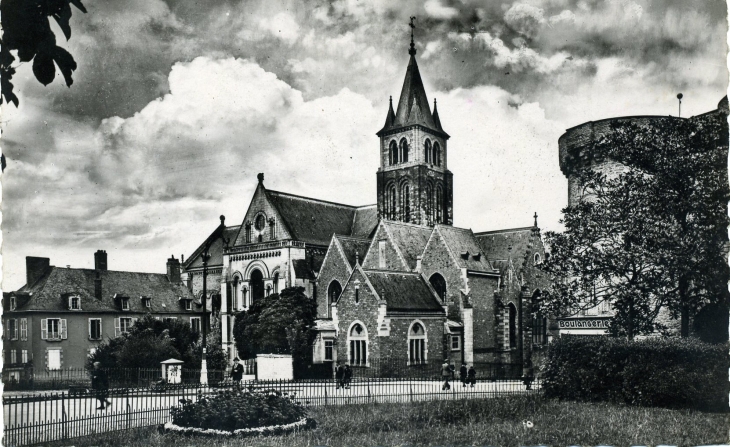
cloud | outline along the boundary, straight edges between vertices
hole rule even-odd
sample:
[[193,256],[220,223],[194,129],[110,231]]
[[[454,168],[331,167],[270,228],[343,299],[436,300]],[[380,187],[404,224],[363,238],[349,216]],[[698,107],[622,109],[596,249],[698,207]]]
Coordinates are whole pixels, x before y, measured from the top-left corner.
[[262,18],[259,22],[259,27],[274,36],[280,38],[290,44],[295,42],[299,36],[299,26],[292,15],[286,12],[281,12],[270,18]]
[[424,4],[424,8],[427,14],[432,17],[439,19],[450,19],[455,17],[460,13],[457,9],[453,7],[443,6],[439,0],[427,0]]

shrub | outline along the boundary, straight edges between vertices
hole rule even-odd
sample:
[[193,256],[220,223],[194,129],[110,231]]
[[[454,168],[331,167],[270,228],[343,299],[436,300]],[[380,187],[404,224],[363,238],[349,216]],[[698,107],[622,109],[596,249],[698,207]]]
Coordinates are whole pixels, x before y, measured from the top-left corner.
[[546,397],[588,401],[611,401],[635,405],[689,408],[725,412],[728,408],[728,395],[730,391],[727,374],[730,363],[727,345],[711,345],[696,339],[654,338],[637,341],[607,337],[587,337],[565,336],[553,343],[550,348],[544,374],[543,387]]
[[194,403],[188,400],[183,402],[182,406],[171,409],[172,421],[176,426],[220,430],[230,432],[240,429],[276,426],[293,423],[302,420],[306,415],[305,409],[299,404],[293,401],[287,396],[275,390],[250,391],[222,391],[212,397],[204,397]]

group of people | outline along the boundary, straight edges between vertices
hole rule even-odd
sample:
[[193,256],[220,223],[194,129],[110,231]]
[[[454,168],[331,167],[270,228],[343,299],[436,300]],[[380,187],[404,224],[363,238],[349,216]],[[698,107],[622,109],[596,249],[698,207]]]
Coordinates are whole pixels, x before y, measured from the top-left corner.
[[352,376],[352,370],[349,364],[343,365],[339,362],[335,372],[336,385],[337,383],[336,389],[343,388],[350,389],[350,383]]
[[[466,364],[462,364],[459,370],[460,380],[464,387],[470,384],[473,389],[476,382],[476,371],[473,365],[469,365],[468,369]],[[449,382],[454,379],[455,369],[453,362],[450,363],[447,358],[442,366],[442,376],[445,380],[441,390],[450,390],[451,386]]]

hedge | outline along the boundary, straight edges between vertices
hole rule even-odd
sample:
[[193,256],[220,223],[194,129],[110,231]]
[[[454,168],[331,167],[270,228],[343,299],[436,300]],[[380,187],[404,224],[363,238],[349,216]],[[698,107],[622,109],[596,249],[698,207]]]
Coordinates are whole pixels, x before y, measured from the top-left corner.
[[636,341],[629,341],[624,338],[564,336],[551,344],[545,366],[543,388],[546,397],[584,401],[608,401],[633,405],[696,409],[708,411],[728,411],[729,377],[730,358],[728,344],[708,344],[696,339],[686,338],[652,338]]

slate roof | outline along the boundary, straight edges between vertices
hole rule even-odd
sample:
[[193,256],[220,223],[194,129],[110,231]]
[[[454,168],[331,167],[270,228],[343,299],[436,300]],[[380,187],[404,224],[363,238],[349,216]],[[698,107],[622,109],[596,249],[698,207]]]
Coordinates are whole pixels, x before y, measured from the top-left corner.
[[507,261],[511,258],[516,271],[521,271],[525,261],[525,256],[529,249],[529,244],[533,235],[534,227],[524,227],[522,228],[509,229],[476,233],[475,236],[488,258],[502,271],[508,266]]
[[[224,239],[228,240],[231,245],[233,244],[241,226],[237,225],[223,228],[218,227],[209,237],[212,241],[209,250],[210,258],[208,262],[208,267],[221,267],[223,264],[223,259]],[[183,264],[186,269],[202,268],[202,259],[201,254],[208,239],[205,240],[193,253],[189,259]]]
[[378,224],[378,216],[377,205],[374,204],[360,207],[355,210],[351,232],[349,233],[352,237],[361,238],[370,238]]
[[453,254],[460,268],[464,268],[475,271],[497,273],[487,258],[486,254],[478,242],[473,232],[469,229],[464,229],[450,226],[438,225],[437,227],[438,231]]
[[392,237],[393,243],[397,245],[401,253],[405,259],[410,269],[416,269],[417,257],[422,255],[429,238],[433,230],[433,228],[400,222],[388,221],[383,221]]
[[[294,269],[295,277],[301,279],[312,280],[316,278],[314,271],[309,260],[305,259],[300,259],[298,260],[293,260],[292,263]],[[317,272],[319,269],[317,267]]]
[[397,108],[393,117],[392,102],[389,110],[384,127],[377,133],[378,135],[389,130],[403,127],[411,125],[419,125],[432,130],[448,138],[448,136],[442,129],[439,121],[435,120],[430,108],[416,60],[413,53],[409,60],[401,93]]
[[443,309],[436,295],[428,285],[421,275],[416,273],[397,272],[377,270],[362,270],[372,285],[379,297],[387,302],[388,310],[431,312],[444,313]]
[[362,262],[368,251],[371,241],[370,239],[363,239],[353,238],[339,235],[335,235],[342,248],[348,262],[351,267],[355,267],[356,257],[356,252],[359,256],[360,263]]
[[[341,204],[270,190],[266,190],[267,197],[279,213],[295,240],[318,245],[328,245],[333,234],[351,234],[352,229],[356,227],[360,233],[366,232],[368,223],[372,221],[368,207],[357,207]],[[357,210],[362,210],[360,223],[356,222],[356,214]],[[376,221],[370,229],[374,228],[377,223]]]
[[[175,284],[171,283],[165,274],[116,271],[99,271],[91,269],[61,268],[51,265],[40,279],[30,286],[26,285],[19,290],[18,294],[30,293],[30,299],[15,310],[50,311],[60,311],[75,312],[68,310],[68,295],[80,295],[82,311],[121,311],[121,303],[113,298],[115,294],[129,298],[130,312],[176,313],[184,312],[184,307],[179,301],[179,297],[186,299],[194,299],[193,295],[182,282]],[[102,297],[99,301],[95,296],[95,281],[98,272],[102,286]],[[145,307],[141,300],[142,296],[151,298],[151,308]],[[197,306],[193,305],[193,310],[202,311]]]

